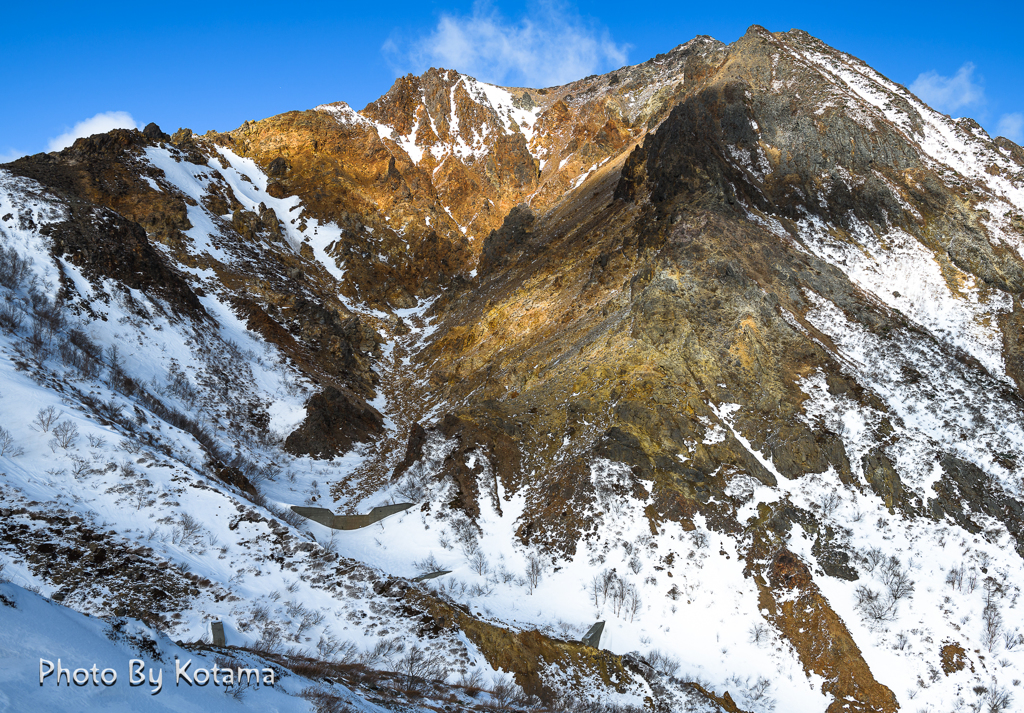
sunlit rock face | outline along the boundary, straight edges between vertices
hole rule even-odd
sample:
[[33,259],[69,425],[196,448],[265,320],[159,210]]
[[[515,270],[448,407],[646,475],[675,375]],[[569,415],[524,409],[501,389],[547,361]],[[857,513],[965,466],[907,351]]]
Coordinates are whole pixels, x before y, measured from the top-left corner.
[[[395,640],[423,647],[431,676],[503,669],[526,693],[567,708],[588,697],[659,709],[808,711],[989,708],[1018,695],[1024,645],[1016,614],[1024,551],[1024,311],[1024,151],[967,120],[945,117],[863,63],[799,31],[772,33],[756,26],[730,46],[702,36],[642,64],[551,88],[496,87],[446,68],[404,78],[360,112],[339,101],[210,133],[117,130],[0,167],[0,366],[8,382],[0,406],[7,427],[0,547],[15,575],[66,605],[95,614],[123,612],[189,641],[213,618],[225,620],[230,644],[296,648],[326,659],[345,649],[377,669],[399,666]],[[337,532],[296,515],[291,505],[356,516],[395,502],[414,506],[367,527]],[[598,649],[579,642],[596,622],[604,622]]]

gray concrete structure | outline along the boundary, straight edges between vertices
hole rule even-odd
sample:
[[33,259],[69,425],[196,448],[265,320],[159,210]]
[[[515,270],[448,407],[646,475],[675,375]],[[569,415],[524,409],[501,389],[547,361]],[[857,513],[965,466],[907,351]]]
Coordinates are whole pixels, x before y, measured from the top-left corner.
[[451,571],[447,570],[440,571],[436,571],[421,575],[412,579],[413,582],[418,582],[427,580],[437,578],[443,575],[451,573]]
[[226,640],[223,622],[217,621],[210,623],[211,642],[215,646],[222,647],[226,646]]
[[375,507],[367,515],[334,515],[332,511],[325,508],[321,508],[298,506],[291,506],[292,510],[300,515],[332,529],[345,530],[353,530],[369,526],[389,516],[413,507],[412,503],[397,504]]
[[586,645],[596,648],[599,648],[600,639],[605,625],[605,621],[601,621],[594,624],[588,631],[581,641]]

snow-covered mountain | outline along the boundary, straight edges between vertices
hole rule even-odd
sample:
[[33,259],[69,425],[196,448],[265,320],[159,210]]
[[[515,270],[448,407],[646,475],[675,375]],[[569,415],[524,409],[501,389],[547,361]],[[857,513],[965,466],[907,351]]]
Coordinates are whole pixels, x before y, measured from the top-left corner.
[[[7,586],[0,618],[24,633],[61,610],[94,658],[122,656],[102,632],[128,621],[162,647],[202,639],[211,621],[223,621],[230,656],[261,656],[281,667],[313,659],[444,680],[459,706],[487,705],[769,711],[1009,710],[1023,699],[1024,637],[1018,613],[1024,545],[1024,311],[1024,150],[966,120],[941,115],[861,62],[801,32],[771,33],[756,26],[732,46],[702,36],[643,64],[547,89],[495,87],[448,69],[407,77],[359,113],[340,101],[253,122],[227,134],[117,130],[0,167],[0,560],[3,577],[52,601]],[[11,659],[3,692],[14,711],[41,693],[27,688],[58,632]],[[413,507],[361,529],[333,530],[292,511],[294,505],[351,515],[396,502]],[[330,696],[278,699],[249,691],[245,705],[361,705],[367,691],[336,680]],[[598,648],[580,641],[597,621],[605,622]],[[210,644],[181,644],[195,655],[213,656]],[[365,704],[407,708],[407,697]],[[83,619],[53,603],[108,620]]]

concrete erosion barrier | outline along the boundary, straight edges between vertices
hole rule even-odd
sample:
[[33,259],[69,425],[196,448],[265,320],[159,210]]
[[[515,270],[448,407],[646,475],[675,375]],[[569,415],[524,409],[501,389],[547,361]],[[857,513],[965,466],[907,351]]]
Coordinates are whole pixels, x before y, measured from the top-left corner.
[[223,622],[218,621],[210,623],[210,631],[212,643],[215,646],[222,647],[226,646],[226,640]]
[[292,510],[300,515],[332,529],[345,530],[352,530],[366,527],[380,521],[389,516],[413,507],[413,503],[401,503],[398,504],[374,507],[367,515],[335,515],[330,509],[299,506],[291,506]]
[[451,573],[451,570],[440,570],[421,575],[414,578],[410,581],[419,582],[437,578],[444,575]]
[[605,621],[599,621],[593,625],[582,639],[582,643],[593,648],[599,648],[600,639],[605,625]]

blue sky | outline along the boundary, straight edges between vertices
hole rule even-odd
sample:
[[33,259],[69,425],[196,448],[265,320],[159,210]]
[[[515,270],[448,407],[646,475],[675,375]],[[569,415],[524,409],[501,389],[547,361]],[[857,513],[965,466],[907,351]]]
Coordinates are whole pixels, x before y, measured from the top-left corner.
[[61,146],[80,135],[117,126],[157,122],[167,132],[184,125],[197,131],[234,129],[244,121],[342,99],[358,109],[385,92],[397,75],[447,65],[491,82],[534,86],[564,81],[643,61],[703,33],[731,43],[755,22],[773,31],[801,28],[844,51],[854,54],[948,113],[975,117],[990,132],[1024,142],[1024,43],[1019,36],[1024,3],[969,4],[872,2],[719,3],[527,3],[420,2],[356,3],[290,1],[231,3],[183,1],[175,3],[31,3],[6,3],[0,33],[0,161]]

